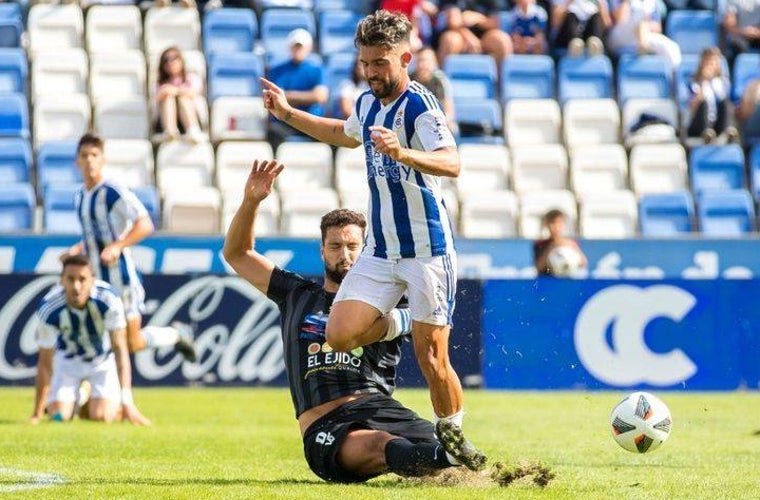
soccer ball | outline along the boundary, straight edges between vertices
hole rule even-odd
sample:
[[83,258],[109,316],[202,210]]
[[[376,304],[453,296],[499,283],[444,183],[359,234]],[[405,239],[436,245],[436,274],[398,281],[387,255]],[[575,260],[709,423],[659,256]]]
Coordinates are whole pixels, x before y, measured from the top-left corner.
[[566,245],[561,245],[552,249],[547,257],[548,264],[549,268],[554,276],[569,276],[575,273],[580,269],[582,260],[581,254],[574,246]]
[[669,409],[662,400],[647,392],[634,392],[617,404],[612,411],[610,418],[612,435],[616,442],[625,450],[636,453],[647,453],[660,447],[669,437],[672,426],[672,419]]

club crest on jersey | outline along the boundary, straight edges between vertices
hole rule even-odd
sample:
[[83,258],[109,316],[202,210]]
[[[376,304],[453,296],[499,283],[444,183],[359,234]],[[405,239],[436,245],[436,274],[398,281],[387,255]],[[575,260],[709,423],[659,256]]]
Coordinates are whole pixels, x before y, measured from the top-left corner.
[[306,315],[301,325],[299,336],[300,339],[309,340],[323,340],[325,337],[325,332],[328,315],[323,313],[320,311],[319,313]]
[[399,129],[403,127],[404,121],[404,112],[405,111],[401,110],[396,114],[393,124],[393,128],[395,129]]

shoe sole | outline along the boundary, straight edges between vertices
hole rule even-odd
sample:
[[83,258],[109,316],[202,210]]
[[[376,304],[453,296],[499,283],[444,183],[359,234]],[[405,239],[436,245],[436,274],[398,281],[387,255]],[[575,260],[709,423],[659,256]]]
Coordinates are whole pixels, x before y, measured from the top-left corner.
[[[442,420],[436,427],[436,434],[447,452],[470,470],[477,471],[483,470],[486,465],[487,457],[467,441],[462,431],[459,427]],[[467,446],[473,449],[470,451],[466,450]]]
[[175,350],[181,354],[186,360],[192,363],[198,359],[193,346],[184,340],[180,340],[175,346]]

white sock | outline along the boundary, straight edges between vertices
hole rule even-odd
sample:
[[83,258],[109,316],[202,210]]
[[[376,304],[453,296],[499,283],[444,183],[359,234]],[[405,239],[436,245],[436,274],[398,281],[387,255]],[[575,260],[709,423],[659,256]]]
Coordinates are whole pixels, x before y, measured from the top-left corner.
[[170,346],[174,346],[180,339],[179,332],[174,327],[168,327],[146,326],[141,331],[146,343],[146,348],[153,348]]
[[391,341],[403,335],[407,335],[411,333],[412,322],[410,310],[408,309],[392,309],[386,316],[390,322],[385,336],[380,340],[385,341]]
[[460,408],[460,410],[452,415],[444,417],[440,417],[437,415],[434,416],[434,421],[436,424],[440,421],[447,421],[453,423],[461,428],[463,423],[464,410]]

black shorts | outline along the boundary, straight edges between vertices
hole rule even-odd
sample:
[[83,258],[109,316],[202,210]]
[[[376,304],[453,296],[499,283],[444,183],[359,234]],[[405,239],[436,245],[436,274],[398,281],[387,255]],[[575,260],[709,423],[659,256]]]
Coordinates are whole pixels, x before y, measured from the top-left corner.
[[389,396],[378,394],[372,394],[344,404],[335,409],[313,423],[307,430],[303,438],[305,457],[312,471],[318,476],[326,481],[346,483],[364,482],[376,475],[358,475],[341,467],[336,460],[337,452],[351,429],[370,429],[388,432],[393,435],[405,438],[414,443],[430,441],[436,442],[434,425]]

